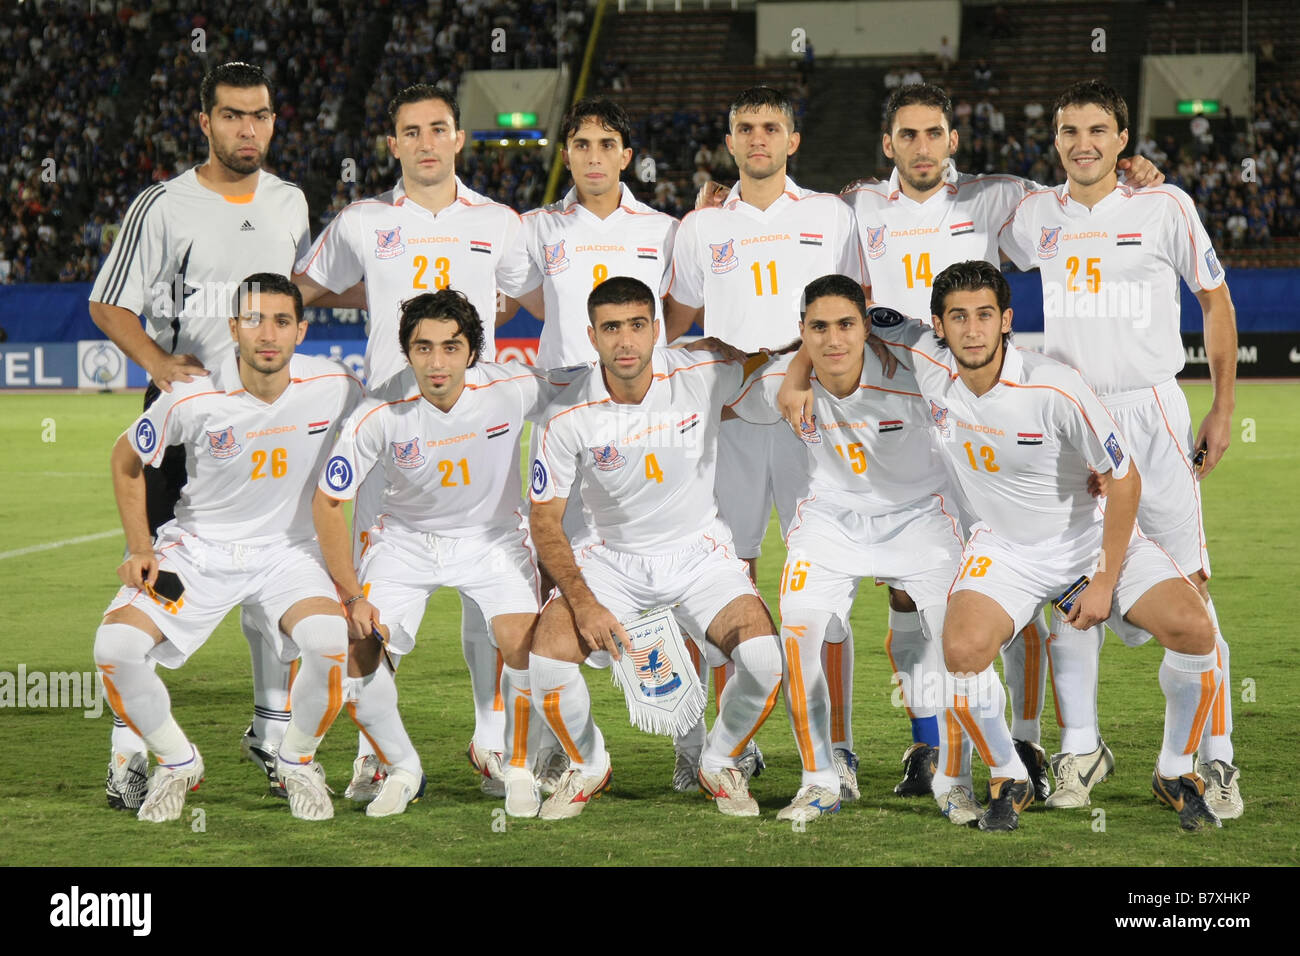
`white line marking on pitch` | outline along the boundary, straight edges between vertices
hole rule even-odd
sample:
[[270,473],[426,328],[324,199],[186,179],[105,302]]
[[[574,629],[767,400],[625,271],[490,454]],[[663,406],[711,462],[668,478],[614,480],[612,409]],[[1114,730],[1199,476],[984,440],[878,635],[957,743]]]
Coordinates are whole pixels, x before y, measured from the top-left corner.
[[82,544],[123,534],[120,529],[115,529],[53,542],[39,544],[0,553],[0,560],[48,550],[56,549],[71,545]]

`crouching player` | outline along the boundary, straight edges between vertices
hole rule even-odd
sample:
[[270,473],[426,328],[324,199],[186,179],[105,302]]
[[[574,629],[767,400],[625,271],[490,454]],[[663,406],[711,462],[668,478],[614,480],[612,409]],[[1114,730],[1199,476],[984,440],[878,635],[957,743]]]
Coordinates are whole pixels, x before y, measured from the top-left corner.
[[[187,790],[196,789],[205,772],[202,757],[172,716],[169,695],[153,666],[180,667],[206,640],[231,608],[243,606],[278,624],[282,660],[303,659],[293,689],[293,711],[275,765],[295,818],[329,820],[334,814],[322,767],[313,760],[316,748],[341,707],[348,626],[313,536],[309,495],[342,421],[361,400],[362,384],[333,359],[293,355],[306,333],[300,292],[286,277],[265,273],[248,276],[237,290],[230,330],[238,348],[213,375],[173,384],[118,440],[111,455],[114,489],[126,537],[128,557],[117,571],[124,585],[111,603],[95,638],[94,654],[112,710],[147,743],[159,762],[137,817],[156,823],[180,818]],[[186,448],[188,477],[173,518],[149,540],[143,465],[158,467],[172,444]]]
[[[313,507],[322,553],[347,607],[350,622],[349,711],[368,738],[382,767],[380,785],[368,794],[367,815],[375,817],[402,813],[424,787],[420,760],[399,716],[391,658],[411,652],[427,600],[438,587],[452,587],[482,608],[504,663],[500,681],[506,720],[504,764],[505,806],[510,816],[536,816],[540,804],[528,743],[531,714],[528,657],[539,605],[536,562],[520,497],[519,443],[524,419],[539,411],[561,391],[543,373],[522,364],[477,364],[485,342],[478,311],[461,292],[446,289],[414,297],[402,304],[399,327],[400,345],[414,372],[419,392],[399,401],[367,400],[346,422],[338,445],[321,473]],[[384,483],[377,525],[371,529],[359,569],[353,565],[352,544],[341,505],[377,467]]]
[[[911,361],[940,437],[978,521],[972,530],[948,602],[942,646],[950,683],[946,702],[990,769],[990,805],[977,822],[982,830],[1011,830],[1034,795],[1027,770],[1015,749],[1006,723],[1004,690],[991,665],[1000,648],[1044,606],[1081,581],[1066,620],[1081,632],[1106,622],[1117,634],[1140,640],[1134,629],[1150,633],[1166,648],[1158,678],[1166,699],[1164,736],[1153,779],[1155,797],[1178,812],[1184,830],[1221,825],[1204,799],[1205,785],[1192,763],[1221,678],[1215,655],[1215,629],[1197,591],[1162,548],[1134,531],[1141,481],[1124,438],[1102,404],[1076,371],[1036,352],[1008,347],[1012,318],[1009,287],[997,268],[984,262],[962,262],[944,269],[932,283],[934,330],[887,309],[872,309],[873,330]],[[1088,490],[1091,473],[1109,495],[1103,518]],[[1068,627],[1054,640],[1070,641]]]
[[[540,558],[559,588],[542,611],[530,664],[531,682],[543,699],[543,715],[569,757],[571,766],[539,813],[544,820],[574,817],[610,783],[611,765],[579,665],[594,651],[619,656],[617,641],[628,641],[619,622],[657,605],[672,605],[684,631],[705,637],[733,659],[737,670],[719,699],[719,712],[700,757],[699,785],[725,815],[756,816],[760,812],[738,760],[776,702],[781,676],[780,649],[770,617],[750,580],[745,563],[731,552],[731,533],[718,518],[714,486],[720,411],[741,385],[743,368],[739,360],[654,347],[659,333],[652,291],[639,280],[619,275],[599,284],[588,297],[589,335],[600,363],[579,372],[563,395],[545,413],[531,480],[531,523]],[[580,476],[588,524],[582,538],[570,543],[561,522],[574,476]]]

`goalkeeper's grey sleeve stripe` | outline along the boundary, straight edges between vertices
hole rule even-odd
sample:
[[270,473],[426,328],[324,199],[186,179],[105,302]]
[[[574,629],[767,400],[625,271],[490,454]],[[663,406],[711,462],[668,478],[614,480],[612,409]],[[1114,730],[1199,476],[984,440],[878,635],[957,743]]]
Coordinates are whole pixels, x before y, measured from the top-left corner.
[[148,213],[151,208],[165,192],[164,184],[158,183],[141,193],[128,212],[123,229],[118,238],[121,248],[111,274],[105,290],[105,300],[107,304],[116,305],[122,293],[126,278],[130,271],[129,266],[137,250],[141,233]]

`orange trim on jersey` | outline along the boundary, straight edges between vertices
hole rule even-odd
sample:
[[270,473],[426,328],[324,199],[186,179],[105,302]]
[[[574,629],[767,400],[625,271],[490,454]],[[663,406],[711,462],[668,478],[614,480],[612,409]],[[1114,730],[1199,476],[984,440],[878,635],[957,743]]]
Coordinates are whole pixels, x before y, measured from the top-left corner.
[[824,643],[823,646],[827,660],[825,675],[828,685],[831,707],[830,713],[832,741],[847,741],[846,714],[843,675],[843,643]]
[[330,668],[328,679],[328,701],[326,709],[313,736],[320,738],[324,736],[336,718],[343,705],[342,676],[342,666],[334,666]]
[[[900,673],[892,653],[892,648],[893,630],[889,627],[884,645],[891,666],[892,674],[899,675]],[[903,693],[904,707],[909,719],[914,719],[915,715],[908,704],[906,693]],[[900,681],[900,692],[905,684],[905,682]]]
[[[1198,525],[1198,536],[1199,548],[1202,553],[1207,549],[1204,537],[1204,524],[1201,515],[1201,503],[1199,499],[1199,483],[1194,470],[1186,455],[1181,453],[1182,445],[1169,423],[1163,403],[1160,399],[1157,388],[1153,387],[1151,390],[1166,429],[1175,447],[1181,452],[1178,456],[1191,475],[1193,492],[1197,499]],[[1205,570],[1203,565],[1199,570],[1204,574]],[[1210,575],[1206,575],[1207,581]]]
[[503,697],[501,691],[501,677],[504,664],[504,660],[499,648],[496,652],[496,670],[494,686],[493,712],[500,712],[504,713],[505,709]]
[[[194,399],[208,395],[229,394],[217,389],[198,393],[179,399],[168,408],[159,431],[157,449],[145,464],[151,466],[154,460],[168,448],[170,444],[164,441],[167,434],[167,424],[173,412],[181,405]],[[134,441],[128,439],[134,449]]]
[[484,384],[475,384],[465,383],[464,387],[469,390],[482,390],[501,383],[517,381],[530,378],[549,383],[544,370],[543,370],[491,381]]
[[388,759],[366,728],[358,719],[356,713],[356,702],[347,702],[345,706],[348,713],[351,719],[358,728],[369,743],[380,762],[385,764],[389,763]]
[[[1006,379],[998,379],[999,383],[1012,388],[1049,389],[1057,392],[1064,396],[1077,407],[1084,420],[1097,438],[1102,441],[1097,431],[1080,402],[1067,392],[1055,386],[1044,384],[1017,383]],[[1115,434],[1123,434],[1108,411],[1107,416],[1111,421]],[[1131,458],[1131,451],[1129,457]]]
[[735,749],[728,755],[733,758],[739,758],[743,753],[758,730],[766,720],[774,707],[778,693],[780,692],[781,686],[779,681],[765,702],[763,709],[753,727],[740,741]]
[[132,721],[126,714],[120,693],[108,676],[109,666],[100,665],[102,679],[105,691],[108,696],[110,707],[129,729],[139,737],[143,738],[143,735]]
[[[1201,281],[1201,275],[1200,264],[1203,257],[1197,254],[1194,233],[1186,211],[1176,195],[1157,186],[1153,186],[1129,193],[1126,198],[1139,198],[1151,196],[1163,196],[1173,200],[1175,206],[1182,217],[1190,249],[1193,253],[1192,257],[1197,280],[1203,291],[1207,291],[1206,286]],[[1175,272],[1180,271],[1175,267]]]
[[1194,753],[1200,745],[1207,719],[1214,704],[1217,693],[1221,688],[1221,682],[1215,681],[1214,670],[1208,670],[1201,673],[1201,692],[1189,736],[1183,752],[1185,755]]
[[943,495],[939,493],[932,493],[932,496],[938,497],[941,513],[948,517],[952,526],[952,531],[960,546],[962,542],[960,531],[960,526],[955,516],[947,512]]
[[971,740],[974,746],[987,766],[991,767],[995,766],[990,747],[980,731],[978,725],[970,711],[967,696],[963,695],[956,695],[953,709],[959,722]]
[[944,772],[948,777],[960,777],[962,770],[963,731],[959,722],[951,710],[944,710],[947,748],[948,757]]
[[227,202],[233,204],[242,205],[251,203],[254,199],[256,193],[250,192],[250,193],[235,195],[228,195],[222,194],[222,198]]
[[[788,544],[790,537],[802,524],[802,508],[806,504],[816,500],[816,494],[801,500],[796,505],[794,518],[789,529],[786,534],[785,541],[788,550]],[[783,570],[782,581],[785,577]]]
[[560,692],[556,690],[545,693],[543,703],[544,713],[547,721],[561,746],[572,762],[582,763],[582,756],[568,732],[562,717],[559,702]]
[[528,766],[528,750],[527,746],[531,705],[530,701],[522,693],[514,701],[514,732],[512,740],[512,751],[509,766],[523,768]]
[[[797,639],[792,636],[785,640],[788,676],[787,700],[789,704],[792,729],[796,740],[804,770],[809,771],[817,770],[811,737],[807,698],[804,683]],[[738,751],[731,756],[739,756]]]
[[357,435],[361,427],[369,417],[384,408],[395,405],[418,401],[422,396],[418,394],[402,399],[389,401],[375,407],[366,413],[357,423],[354,429],[353,436]]
[[1038,694],[1040,667],[1040,658],[1042,653],[1041,638],[1036,622],[1031,622],[1020,632],[1024,645],[1024,698],[1021,719],[1032,720],[1037,718],[1040,704]]
[[916,349],[901,342],[895,342],[886,340],[882,340],[887,347],[896,347],[901,348],[925,359],[945,371],[949,376],[952,381],[959,377],[958,373],[953,371],[946,363],[941,362],[922,350]]

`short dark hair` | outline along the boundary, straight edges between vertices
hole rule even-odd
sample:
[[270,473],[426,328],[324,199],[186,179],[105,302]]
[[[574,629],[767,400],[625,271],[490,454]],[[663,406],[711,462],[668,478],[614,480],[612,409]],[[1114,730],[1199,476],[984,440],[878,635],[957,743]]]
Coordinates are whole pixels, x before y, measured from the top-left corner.
[[201,84],[200,94],[202,113],[210,115],[216,103],[216,89],[218,85],[223,85],[240,88],[263,86],[267,89],[268,97],[274,111],[274,95],[269,78],[260,67],[240,61],[232,61],[212,68],[205,75]]
[[742,111],[756,111],[764,109],[772,109],[784,113],[791,132],[795,131],[796,125],[793,106],[788,96],[780,90],[765,86],[755,86],[742,91],[731,103],[728,118],[728,129],[732,127],[736,113]]
[[853,302],[860,316],[865,320],[866,316],[866,300],[862,287],[856,280],[841,274],[829,274],[820,277],[807,284],[803,291],[800,307],[801,317],[805,315],[810,305],[822,297],[842,297]]
[[408,356],[411,340],[419,323],[426,319],[453,321],[457,326],[457,333],[464,337],[475,357],[468,365],[473,366],[482,356],[485,345],[485,335],[483,325],[476,308],[462,292],[447,288],[430,293],[424,293],[402,302],[399,326],[399,340],[403,354]]
[[[995,294],[999,315],[1011,307],[1011,291],[1005,277],[998,267],[982,260],[968,260],[955,263],[942,270],[933,280],[930,306],[932,315],[942,318],[948,294],[958,291],[977,291],[990,288]],[[1011,332],[1003,333],[1004,348],[1010,340]]]
[[442,101],[451,110],[455,129],[460,130],[460,108],[454,96],[432,85],[422,83],[409,86],[398,92],[388,104],[388,113],[393,129],[396,134],[396,118],[401,107],[408,104],[433,99]]
[[902,86],[893,91],[887,101],[885,115],[885,133],[892,134],[893,125],[897,113],[901,108],[912,105],[930,106],[940,109],[950,129],[953,124],[953,113],[951,101],[947,93],[939,86],[927,83]]
[[607,279],[596,286],[588,296],[587,307],[590,322],[594,325],[597,307],[609,305],[646,305],[653,317],[655,310],[655,297],[647,285],[634,277],[624,276],[615,276]]
[[300,289],[287,276],[268,272],[252,274],[243,279],[235,291],[232,307],[234,316],[238,316],[247,298],[254,294],[278,294],[290,296],[294,303],[295,321],[301,322],[304,315],[304,303]]
[[631,124],[627,113],[620,105],[606,98],[598,97],[584,99],[574,104],[564,115],[561,122],[561,143],[565,144],[580,128],[584,121],[592,120],[604,128],[620,135],[623,148],[629,148],[631,144]]
[[1126,101],[1113,87],[1096,79],[1077,82],[1068,87],[1057,99],[1053,107],[1053,124],[1054,130],[1059,124],[1061,111],[1068,107],[1088,105],[1097,105],[1116,118],[1118,133],[1127,130],[1129,126],[1129,113]]

